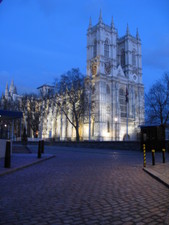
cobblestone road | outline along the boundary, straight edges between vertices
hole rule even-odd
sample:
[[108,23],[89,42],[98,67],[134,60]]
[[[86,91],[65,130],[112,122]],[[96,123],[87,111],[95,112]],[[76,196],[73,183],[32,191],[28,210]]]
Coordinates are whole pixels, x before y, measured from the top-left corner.
[[21,225],[22,224],[39,224],[41,225],[54,224],[58,225],[63,224],[90,224],[108,224],[118,225],[122,224],[126,225],[139,224],[137,225],[150,224],[155,224],[159,225],[164,223],[169,207],[169,189],[164,186],[160,183],[152,178],[142,170],[142,156],[140,153],[126,152],[117,152],[92,150],[92,154],[88,149],[85,153],[85,150],[65,151],[55,151],[57,157],[41,163],[5,176],[0,177],[0,224],[6,225],[11,224]]

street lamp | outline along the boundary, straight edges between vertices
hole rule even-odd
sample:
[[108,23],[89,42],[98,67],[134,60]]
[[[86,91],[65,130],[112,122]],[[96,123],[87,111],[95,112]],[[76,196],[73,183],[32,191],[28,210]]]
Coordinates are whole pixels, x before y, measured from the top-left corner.
[[117,140],[117,124],[118,118],[116,117],[114,118],[115,124],[115,140]]

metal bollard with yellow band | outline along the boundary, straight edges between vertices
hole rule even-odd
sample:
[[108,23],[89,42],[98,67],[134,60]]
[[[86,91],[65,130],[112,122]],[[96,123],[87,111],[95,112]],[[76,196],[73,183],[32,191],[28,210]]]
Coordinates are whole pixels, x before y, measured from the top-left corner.
[[163,161],[164,164],[165,162],[165,149],[162,149]]
[[146,167],[146,147],[144,143],[143,146],[143,166]]
[[153,149],[152,152],[152,165],[155,165],[155,149]]

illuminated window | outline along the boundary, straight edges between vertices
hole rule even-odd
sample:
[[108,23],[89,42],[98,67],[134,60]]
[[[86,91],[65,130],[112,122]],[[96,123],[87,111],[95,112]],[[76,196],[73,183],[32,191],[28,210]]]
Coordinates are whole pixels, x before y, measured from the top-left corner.
[[121,113],[121,117],[126,117],[127,115],[127,107],[126,100],[125,91],[122,89],[120,89],[119,92],[119,100]]
[[106,39],[104,45],[104,55],[105,57],[109,57],[109,43],[108,39]]
[[133,50],[132,55],[132,65],[135,66],[136,66],[136,54],[135,50]]
[[110,123],[111,122],[107,121],[107,131],[109,134],[110,130]]

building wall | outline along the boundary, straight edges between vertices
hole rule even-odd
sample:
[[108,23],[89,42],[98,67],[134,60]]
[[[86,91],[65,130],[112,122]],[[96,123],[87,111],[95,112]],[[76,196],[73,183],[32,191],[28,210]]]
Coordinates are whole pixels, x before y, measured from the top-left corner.
[[[94,110],[95,124],[95,133],[92,139],[101,140],[123,140],[126,134],[127,126],[127,106],[128,108],[128,134],[132,140],[136,139],[139,131],[138,126],[144,122],[144,87],[142,81],[142,71],[141,42],[138,31],[135,38],[129,33],[129,29],[127,26],[126,34],[122,37],[118,37],[117,30],[113,25],[109,26],[105,25],[100,18],[98,24],[92,27],[90,23],[87,35],[87,74],[95,85],[96,107]],[[107,41],[109,50],[108,54],[105,53],[105,44]],[[88,139],[87,124],[85,127],[85,139]],[[125,102],[126,89],[128,92],[128,103]],[[97,45],[97,54],[95,54],[95,45]],[[123,98],[119,96],[123,89]],[[123,55],[124,53],[124,60],[122,60]],[[122,104],[119,102],[122,101]],[[106,90],[110,90],[110,92]]]
[[[127,27],[126,34],[122,37],[118,37],[118,33],[112,21],[111,26],[104,24],[102,20],[102,16],[100,15],[99,21],[94,27],[90,22],[87,34],[87,66],[86,71],[91,83],[91,91],[90,89],[91,100],[95,103],[91,110],[91,118],[85,119],[83,124],[80,127],[80,132],[83,140],[124,140],[127,132],[127,123],[128,125],[128,132],[130,140],[136,140],[139,132],[138,126],[144,122],[144,87],[142,81],[142,66],[141,43],[138,32],[135,37],[130,34],[128,26]],[[61,140],[75,139],[75,130],[69,122],[68,122],[63,114],[58,114],[56,117],[56,110],[49,112],[46,117],[47,121],[45,126],[45,120],[44,118],[42,137],[47,138],[51,136]],[[128,103],[126,103],[126,94],[128,91]],[[91,131],[89,138],[89,126]]]

